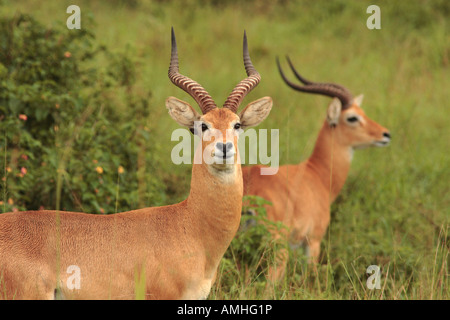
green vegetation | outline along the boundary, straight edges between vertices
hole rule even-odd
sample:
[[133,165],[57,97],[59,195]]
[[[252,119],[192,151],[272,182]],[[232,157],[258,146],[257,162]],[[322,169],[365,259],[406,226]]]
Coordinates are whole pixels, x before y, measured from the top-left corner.
[[[448,100],[450,40],[449,36],[450,4],[446,1],[377,1],[381,11],[381,30],[368,30],[366,9],[373,1],[237,1],[78,1],[81,11],[81,30],[68,30],[65,26],[69,1],[37,2],[1,0],[0,6],[0,123],[1,211],[45,208],[107,213],[178,202],[186,197],[189,188],[191,165],[175,166],[170,160],[171,132],[179,126],[167,115],[163,100],[172,95],[196,105],[194,100],[170,83],[167,75],[170,47],[170,27],[174,26],[177,36],[181,72],[203,84],[218,104],[223,103],[234,85],[245,76],[241,54],[242,32],[246,29],[253,63],[262,76],[261,84],[245,99],[244,103],[269,95],[275,100],[272,113],[259,127],[280,129],[280,164],[297,163],[309,156],[330,99],[291,91],[279,78],[274,57],[288,54],[300,72],[310,80],[335,82],[345,85],[355,94],[365,93],[363,107],[368,115],[389,129],[394,139],[388,148],[356,151],[348,180],[341,194],[332,206],[332,217],[327,236],[323,242],[321,263],[316,267],[305,264],[301,251],[293,251],[287,274],[281,283],[267,288],[263,275],[271,261],[271,240],[267,238],[267,223],[237,236],[219,269],[218,278],[209,298],[216,299],[450,299],[449,268],[450,173]],[[381,289],[368,290],[366,268],[371,265],[381,266]],[[266,243],[259,246],[255,238]]]

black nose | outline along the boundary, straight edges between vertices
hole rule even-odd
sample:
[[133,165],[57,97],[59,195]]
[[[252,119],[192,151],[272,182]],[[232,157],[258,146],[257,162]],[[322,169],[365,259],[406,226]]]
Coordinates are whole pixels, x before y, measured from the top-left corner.
[[224,158],[226,157],[226,153],[232,149],[233,147],[233,143],[229,142],[228,142],[225,144],[218,142],[215,147],[223,152],[223,156]]
[[383,138],[384,137],[391,139],[391,136],[389,132],[384,132],[383,134]]

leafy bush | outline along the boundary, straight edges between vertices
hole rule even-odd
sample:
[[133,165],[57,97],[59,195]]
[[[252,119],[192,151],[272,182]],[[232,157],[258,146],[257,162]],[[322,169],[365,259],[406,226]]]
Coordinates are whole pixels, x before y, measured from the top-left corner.
[[[159,181],[138,180],[136,173],[146,164],[154,161],[145,147],[151,139],[150,131],[143,122],[148,116],[148,101],[138,97],[132,92],[136,74],[133,63],[126,54],[111,53],[105,47],[94,47],[95,36],[86,29],[76,30],[46,28],[29,15],[19,14],[11,18],[0,18],[0,135],[2,179],[0,198],[2,211],[46,208],[106,213],[132,209],[138,205],[138,190],[157,192]],[[101,57],[105,63],[104,69],[95,64]],[[120,113],[120,108],[125,105],[129,112]]]
[[275,255],[279,249],[287,245],[286,239],[274,237],[274,234],[281,234],[285,226],[280,222],[275,222],[268,219],[265,206],[272,203],[260,197],[247,195],[243,199],[244,203],[240,229],[231,243],[222,261],[225,269],[230,270],[234,270],[240,274],[241,279],[245,279],[249,273],[252,278],[245,280],[253,282],[257,280],[265,283],[268,267],[275,263]]

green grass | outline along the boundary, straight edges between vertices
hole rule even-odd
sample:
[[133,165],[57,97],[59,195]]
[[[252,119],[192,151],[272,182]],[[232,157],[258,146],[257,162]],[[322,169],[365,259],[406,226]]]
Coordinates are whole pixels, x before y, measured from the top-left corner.
[[[271,96],[275,102],[271,114],[259,127],[280,129],[280,164],[300,162],[309,155],[325,115],[328,98],[295,93],[283,83],[276,70],[275,57],[289,55],[299,71],[311,80],[336,82],[345,85],[355,94],[364,93],[365,98],[362,106],[370,117],[390,129],[393,139],[389,148],[356,151],[347,184],[332,207],[332,219],[327,235],[322,244],[322,263],[315,268],[302,263],[301,252],[293,252],[285,280],[268,290],[263,282],[255,278],[255,270],[249,270],[247,275],[240,272],[236,261],[224,261],[219,270],[219,277],[209,298],[218,299],[450,299],[450,287],[448,278],[450,201],[449,113],[448,108],[450,31],[448,26],[450,7],[447,1],[377,2],[381,9],[381,30],[367,30],[366,25],[368,1],[230,1],[218,6],[207,5],[205,1],[169,1],[136,1],[136,6],[124,5],[122,1],[96,2],[80,1],[82,28],[93,28],[98,42],[117,52],[127,52],[140,72],[133,89],[139,94],[144,88],[152,91],[149,103],[151,109],[147,123],[156,137],[159,162],[157,170],[170,190],[166,205],[186,198],[190,180],[190,165],[176,166],[169,161],[171,147],[170,135],[178,126],[167,114],[163,100],[172,95],[196,105],[192,98],[171,84],[167,76],[170,47],[170,27],[174,26],[177,37],[181,72],[202,84],[218,104],[222,104],[236,83],[245,76],[241,54],[243,29],[247,31],[252,62],[263,77],[260,85],[248,95],[243,104],[264,96]],[[46,25],[65,24],[68,1],[52,1],[44,5],[31,1],[4,1],[1,14],[13,14],[18,11],[31,13]],[[369,290],[366,285],[368,265],[379,265],[381,269],[381,290]],[[125,105],[121,105],[123,113],[134,112]],[[153,206],[152,199],[145,199],[145,203]]]

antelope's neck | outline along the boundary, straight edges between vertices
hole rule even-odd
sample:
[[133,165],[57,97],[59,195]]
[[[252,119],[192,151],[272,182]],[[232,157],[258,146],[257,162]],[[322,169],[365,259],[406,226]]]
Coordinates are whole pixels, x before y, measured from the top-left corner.
[[330,204],[335,200],[346,181],[350,167],[352,158],[353,150],[350,146],[339,144],[339,131],[330,127],[326,121],[325,122],[317,139],[312,155],[310,157],[307,161],[307,167],[314,172],[327,190],[330,190]]
[[206,164],[194,164],[192,170],[191,187],[189,196],[187,200],[189,211],[197,222],[199,227],[198,231],[202,237],[208,258],[214,264],[218,263],[225,252],[239,227],[241,215],[243,190],[243,185],[241,167],[239,163],[234,166],[233,172],[223,172],[215,173],[210,171]]

